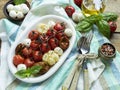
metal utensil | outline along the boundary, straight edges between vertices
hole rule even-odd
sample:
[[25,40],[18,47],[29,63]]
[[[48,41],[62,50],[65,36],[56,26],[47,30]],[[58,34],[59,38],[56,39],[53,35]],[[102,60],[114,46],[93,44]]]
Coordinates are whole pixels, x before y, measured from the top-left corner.
[[[79,55],[77,59],[78,60],[76,60],[72,69],[67,78],[63,84],[62,86],[62,90],[68,90],[70,86],[73,79],[75,73],[79,64],[79,67],[83,62],[84,58],[83,57],[79,58]],[[78,42],[79,45],[76,46],[78,46],[78,50],[79,50],[79,46],[83,45],[81,44],[83,43],[87,40],[85,39],[87,38],[81,37]],[[81,53],[81,52],[80,51],[80,53]]]
[[[85,54],[89,52],[90,50],[90,43],[92,39],[93,35],[93,33],[91,30],[90,33],[87,33],[89,34],[81,38],[84,38],[84,40],[81,45],[80,42],[81,44],[80,40],[79,40],[77,45],[79,50],[80,55],[81,54]],[[76,90],[77,85],[80,73],[81,69],[82,69],[82,65],[79,66],[81,67],[78,67],[73,79],[72,84],[71,82],[70,90]],[[84,90],[88,90],[87,86],[88,87],[89,87],[88,74],[88,72],[86,60],[83,60],[83,64],[84,74]]]

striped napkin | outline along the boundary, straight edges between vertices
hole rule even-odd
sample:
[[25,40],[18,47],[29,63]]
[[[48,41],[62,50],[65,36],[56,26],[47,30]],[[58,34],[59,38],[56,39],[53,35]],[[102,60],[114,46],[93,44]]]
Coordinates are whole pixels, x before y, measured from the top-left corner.
[[[77,35],[76,38],[76,42],[70,54],[67,58],[63,65],[61,66],[57,72],[48,79],[45,81],[40,83],[32,84],[22,82],[16,79],[16,81],[15,78],[10,72],[7,63],[7,58],[8,52],[10,47],[19,36],[26,27],[27,26],[29,26],[29,22],[36,20],[42,16],[50,14],[58,15],[63,17],[71,21],[69,22],[73,24],[74,27],[74,24],[70,18],[68,17],[63,8],[64,5],[69,4],[75,7],[76,10],[80,11],[80,10],[73,2],[73,0],[33,0],[31,4],[32,9],[31,10],[26,17],[20,26],[11,22],[10,21],[6,19],[2,19],[0,22],[0,29],[1,27],[0,33],[0,37],[2,40],[2,44],[0,56],[0,62],[1,60],[0,67],[0,72],[1,70],[0,79],[0,90],[5,90],[5,89],[14,79],[15,81],[14,81],[8,89],[9,90],[61,90],[61,87],[66,78],[70,71],[75,61],[77,54],[78,54],[76,45],[78,40],[81,36],[81,34],[80,33],[76,31]],[[120,72],[119,67],[120,69],[120,64],[119,57],[120,59],[120,54],[117,52],[116,58],[114,58],[113,62],[105,65],[102,63],[100,59],[92,61],[89,61],[88,66],[89,76],[90,80],[90,89],[93,90],[119,90],[120,88],[120,82],[119,77]],[[107,39],[100,34],[98,32],[97,27],[94,27],[94,35],[91,43],[91,48],[90,52],[93,53],[98,53],[98,49],[100,45],[106,42],[110,42]],[[78,83],[77,88],[77,90],[84,90],[83,87],[83,74],[81,73]]]

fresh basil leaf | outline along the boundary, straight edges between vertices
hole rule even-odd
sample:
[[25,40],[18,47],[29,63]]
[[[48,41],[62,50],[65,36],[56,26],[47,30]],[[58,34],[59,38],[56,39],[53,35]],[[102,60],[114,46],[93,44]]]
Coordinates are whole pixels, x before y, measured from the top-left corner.
[[16,75],[22,78],[31,77],[29,76],[34,75],[38,73],[39,73],[39,72],[42,68],[42,66],[39,66],[35,65],[37,66],[32,66],[32,67],[25,70],[20,70],[15,73],[15,75]]
[[118,17],[118,15],[114,13],[104,13],[100,15],[103,17],[103,20],[108,21],[116,21]]
[[102,16],[100,15],[92,15],[90,16],[85,18],[85,22],[86,21],[90,23],[93,24],[100,20],[102,20]]
[[98,29],[100,32],[101,33],[108,38],[110,38],[110,28],[107,21],[103,20],[101,20],[96,23],[96,24],[98,28]]
[[32,67],[31,68],[32,73],[31,71],[32,74],[37,74],[42,68],[42,66],[40,66],[37,65]]
[[21,4],[26,2],[26,0],[13,0],[14,4],[16,5]]
[[89,22],[83,20],[83,21],[78,23],[76,26],[76,30],[78,30],[80,32],[87,32],[91,30],[92,26]]

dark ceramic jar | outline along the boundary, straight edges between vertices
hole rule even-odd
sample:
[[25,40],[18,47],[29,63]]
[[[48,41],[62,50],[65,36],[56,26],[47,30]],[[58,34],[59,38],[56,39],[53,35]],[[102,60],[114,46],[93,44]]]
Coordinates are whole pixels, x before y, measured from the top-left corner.
[[[25,16],[22,18],[13,18],[10,16],[9,15],[9,11],[8,13],[7,6],[10,4],[15,5],[13,1],[14,0],[11,0],[7,2],[4,6],[3,10],[4,14],[9,20],[14,21],[23,21],[23,20],[25,17],[27,13],[23,15]],[[29,9],[30,9],[30,5],[28,1],[27,1],[23,4],[26,4]]]

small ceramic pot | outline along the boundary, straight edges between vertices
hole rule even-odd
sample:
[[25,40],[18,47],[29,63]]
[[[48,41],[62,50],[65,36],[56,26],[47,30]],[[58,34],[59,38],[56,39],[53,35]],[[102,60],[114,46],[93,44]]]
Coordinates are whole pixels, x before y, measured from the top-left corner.
[[100,57],[101,59],[102,57],[102,60],[110,61],[114,60],[113,59],[116,55],[116,50],[114,46],[110,43],[103,43],[105,44],[101,45],[98,51],[98,53]]
[[[26,13],[23,18],[13,18],[9,16],[9,11],[8,13],[7,7],[10,3],[11,4],[15,5],[13,1],[14,0],[11,0],[7,2],[4,6],[3,10],[4,14],[9,20],[14,21],[19,21],[17,22],[22,21],[23,21],[24,17],[25,19]],[[28,7],[30,10],[30,5],[28,1],[25,2],[25,3]]]

